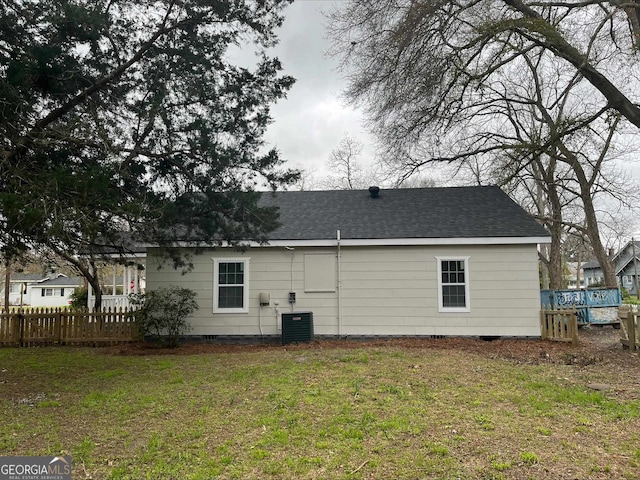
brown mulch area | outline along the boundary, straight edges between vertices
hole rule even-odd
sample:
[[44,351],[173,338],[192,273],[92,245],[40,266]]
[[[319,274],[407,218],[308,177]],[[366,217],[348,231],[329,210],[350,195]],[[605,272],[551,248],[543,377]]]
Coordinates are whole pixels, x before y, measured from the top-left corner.
[[366,340],[340,339],[320,339],[308,343],[281,345],[276,343],[252,344],[186,343],[174,349],[160,348],[156,345],[147,343],[136,343],[115,345],[103,348],[105,353],[116,355],[185,355],[273,350],[314,350],[383,347],[415,349],[453,349],[476,353],[493,358],[505,358],[521,363],[545,363],[587,365],[601,362],[606,358],[607,363],[618,363],[628,365],[630,360],[638,360],[638,355],[623,349],[619,339],[621,331],[607,327],[588,327],[580,329],[578,346],[569,343],[523,339],[501,339],[490,341],[467,337],[423,338],[397,338]]

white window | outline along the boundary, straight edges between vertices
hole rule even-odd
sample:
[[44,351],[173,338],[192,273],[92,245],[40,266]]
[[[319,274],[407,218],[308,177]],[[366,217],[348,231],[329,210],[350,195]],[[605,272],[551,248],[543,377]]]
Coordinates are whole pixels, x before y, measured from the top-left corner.
[[58,296],[64,296],[64,289],[44,288],[43,288],[41,292],[41,296],[45,297]]
[[214,312],[227,313],[248,313],[248,292],[249,262],[249,258],[237,259],[228,259],[214,259]]
[[469,257],[436,257],[438,274],[438,297],[439,311],[444,312],[470,312],[469,282],[469,268],[468,270]]

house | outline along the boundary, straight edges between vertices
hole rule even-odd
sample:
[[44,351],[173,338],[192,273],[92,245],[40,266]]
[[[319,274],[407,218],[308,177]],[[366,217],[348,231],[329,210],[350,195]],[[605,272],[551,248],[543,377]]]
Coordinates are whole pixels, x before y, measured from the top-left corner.
[[40,274],[12,274],[10,278],[9,291],[9,305],[26,305],[30,304],[31,292],[31,286],[49,277],[47,277]]
[[[626,289],[632,295],[637,295],[638,289],[637,287],[640,275],[640,242],[633,240],[628,242],[616,253],[610,252],[610,258],[613,263],[617,279],[618,285]],[[603,272],[599,264],[595,259],[583,265],[584,276],[588,286],[601,284],[604,280]]]
[[82,287],[85,281],[80,277],[69,277],[60,274],[43,280],[31,286],[30,305],[34,307],[47,307],[68,306],[71,301],[71,296],[76,288]]
[[223,247],[194,251],[192,272],[186,273],[161,265],[159,251],[153,247],[147,250],[147,289],[152,290],[164,286],[179,285],[196,291],[200,308],[190,320],[191,334],[202,339],[281,336],[281,314],[294,311],[312,312],[315,336],[511,336],[538,337],[540,333],[540,312],[537,244],[550,242],[549,234],[498,187],[468,187],[383,190],[373,187],[367,190],[335,191],[308,191],[263,193],[260,201],[263,206],[279,207],[281,227],[270,233],[267,245],[247,243],[245,251]]
[[604,285],[604,275],[602,270],[597,260],[590,260],[582,265],[584,283],[587,288],[592,287]]
[[71,295],[75,289],[83,285],[83,279],[80,277],[68,277],[62,274],[55,274],[46,276],[38,274],[13,274],[10,279],[10,288],[9,303],[12,305],[23,305],[39,307],[42,306],[50,307],[65,306],[69,305]]
[[616,271],[615,270],[619,285],[623,287],[632,295],[638,296],[638,284],[640,269],[640,242],[633,240],[625,245],[614,257]]

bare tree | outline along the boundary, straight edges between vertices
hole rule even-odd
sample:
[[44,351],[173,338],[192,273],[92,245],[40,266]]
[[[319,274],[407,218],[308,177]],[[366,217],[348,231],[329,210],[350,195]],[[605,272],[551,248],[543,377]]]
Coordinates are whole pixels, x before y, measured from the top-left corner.
[[566,71],[579,74],[592,86],[590,100],[605,109],[615,109],[636,126],[640,126],[640,108],[636,105],[637,93],[616,68],[623,59],[625,72],[636,73],[634,36],[629,34],[630,18],[618,2],[600,1],[572,2],[505,0],[475,0],[467,2],[451,2],[443,0],[351,0],[342,3],[330,15],[329,34],[333,42],[332,54],[340,57],[349,81],[347,98],[366,107],[373,126],[379,134],[401,142],[412,142],[415,136],[437,126],[442,128],[469,117],[467,106],[470,97],[482,97],[482,86],[499,81],[504,67],[519,61],[525,52],[543,51],[556,58]]
[[345,134],[337,146],[331,153],[326,165],[327,168],[331,173],[320,182],[323,188],[341,190],[350,190],[366,188],[374,184],[381,183],[382,179],[374,164],[365,168],[358,160],[364,149],[364,145],[347,134]]
[[319,186],[320,180],[316,177],[317,172],[312,168],[295,167],[299,173],[299,177],[290,187],[290,189],[300,191],[305,191],[317,189]]
[[[548,261],[553,286],[561,283],[561,240],[568,228],[582,228],[604,270],[606,283],[615,285],[615,276],[600,238],[594,197],[604,192],[616,197],[619,193],[603,174],[604,163],[615,157],[615,141],[626,119],[640,127],[640,110],[626,96],[636,94],[631,80],[637,69],[627,13],[607,2],[535,2],[484,0],[461,3],[438,1],[382,1],[352,0],[331,18],[330,31],[335,43],[334,53],[341,56],[349,84],[346,95],[349,100],[364,107],[372,130],[387,148],[387,155],[400,159],[407,177],[433,162],[463,162],[474,167],[475,182],[481,182],[485,168],[495,173],[503,184],[517,183],[528,190],[538,216],[548,227],[553,239]],[[579,203],[586,222],[569,224],[563,214],[572,202]],[[605,76],[623,61],[627,62],[615,85]]]
[[435,178],[424,176],[415,176],[408,178],[398,179],[394,187],[397,188],[432,188],[438,186],[438,182]]

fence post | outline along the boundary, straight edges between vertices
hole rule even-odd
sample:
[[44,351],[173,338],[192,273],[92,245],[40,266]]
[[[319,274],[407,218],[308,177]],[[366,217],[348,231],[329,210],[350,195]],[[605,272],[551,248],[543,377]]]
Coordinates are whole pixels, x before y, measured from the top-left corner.
[[570,319],[568,319],[568,324],[570,332],[571,341],[573,345],[578,345],[578,334],[577,315],[577,311],[574,305],[571,311]]
[[638,313],[633,311],[629,311],[627,317],[627,329],[629,340],[629,348],[630,352],[634,352],[636,348],[636,331],[635,324],[637,317]]
[[61,334],[63,318],[64,312],[60,311],[56,315],[55,319],[54,334],[54,343],[59,344],[61,341]]
[[9,322],[13,339],[14,346],[19,347],[20,345],[20,341],[19,337],[20,333],[19,320],[17,314],[12,314],[9,318]]
[[15,311],[15,315],[11,317],[13,321],[13,328],[14,342],[16,347],[20,347],[22,343],[24,326],[24,317],[23,317],[20,309]]

